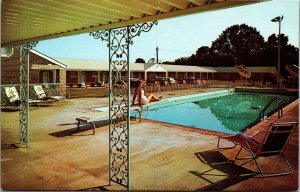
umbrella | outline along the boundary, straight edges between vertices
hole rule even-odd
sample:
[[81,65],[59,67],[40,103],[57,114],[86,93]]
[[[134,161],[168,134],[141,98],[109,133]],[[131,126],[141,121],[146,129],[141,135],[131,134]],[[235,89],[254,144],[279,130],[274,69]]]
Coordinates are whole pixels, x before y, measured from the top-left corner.
[[249,78],[251,77],[251,71],[250,71],[243,65],[235,65],[235,68],[236,70],[239,74],[240,75],[244,77]]

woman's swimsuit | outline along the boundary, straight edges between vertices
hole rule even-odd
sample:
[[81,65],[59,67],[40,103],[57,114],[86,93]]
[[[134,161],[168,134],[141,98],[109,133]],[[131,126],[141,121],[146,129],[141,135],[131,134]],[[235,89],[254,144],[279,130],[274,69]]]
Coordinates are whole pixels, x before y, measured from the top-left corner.
[[141,102],[139,102],[143,105],[148,104],[148,98],[145,96],[144,91],[145,90],[141,89]]

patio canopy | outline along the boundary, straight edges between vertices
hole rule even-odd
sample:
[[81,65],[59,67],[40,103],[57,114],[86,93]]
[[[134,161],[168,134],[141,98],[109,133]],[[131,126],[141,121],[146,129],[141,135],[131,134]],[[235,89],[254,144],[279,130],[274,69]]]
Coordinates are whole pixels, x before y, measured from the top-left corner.
[[94,31],[115,28],[140,23],[168,18],[195,13],[226,8],[265,1],[266,0],[41,0],[3,0],[1,14],[2,25],[1,29],[2,47],[6,47],[22,43],[48,39]]

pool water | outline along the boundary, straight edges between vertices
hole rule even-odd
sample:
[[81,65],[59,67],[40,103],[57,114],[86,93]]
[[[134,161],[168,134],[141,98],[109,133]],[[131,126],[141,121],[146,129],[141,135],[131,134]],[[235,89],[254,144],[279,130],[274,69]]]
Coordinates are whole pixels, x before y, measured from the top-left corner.
[[[148,119],[188,126],[228,133],[235,133],[242,132],[250,126],[257,122],[259,114],[261,111],[271,98],[280,97],[283,101],[285,106],[296,98],[292,96],[273,95],[238,93],[224,96],[190,102],[179,104],[172,103],[168,106],[155,108],[155,104],[150,108],[144,109],[142,117]],[[266,112],[269,116],[277,108],[277,104],[275,101]]]

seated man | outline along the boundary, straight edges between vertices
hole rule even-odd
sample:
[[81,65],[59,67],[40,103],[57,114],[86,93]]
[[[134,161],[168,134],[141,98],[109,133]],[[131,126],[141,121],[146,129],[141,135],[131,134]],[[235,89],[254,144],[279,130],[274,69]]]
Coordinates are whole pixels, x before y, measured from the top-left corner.
[[153,94],[152,93],[146,96],[145,93],[145,92],[142,87],[142,86],[144,82],[145,81],[139,80],[136,82],[136,86],[134,92],[132,103],[133,106],[136,98],[137,97],[139,104],[140,105],[144,105],[154,101],[160,101],[162,97],[161,95],[161,97],[157,97]]

